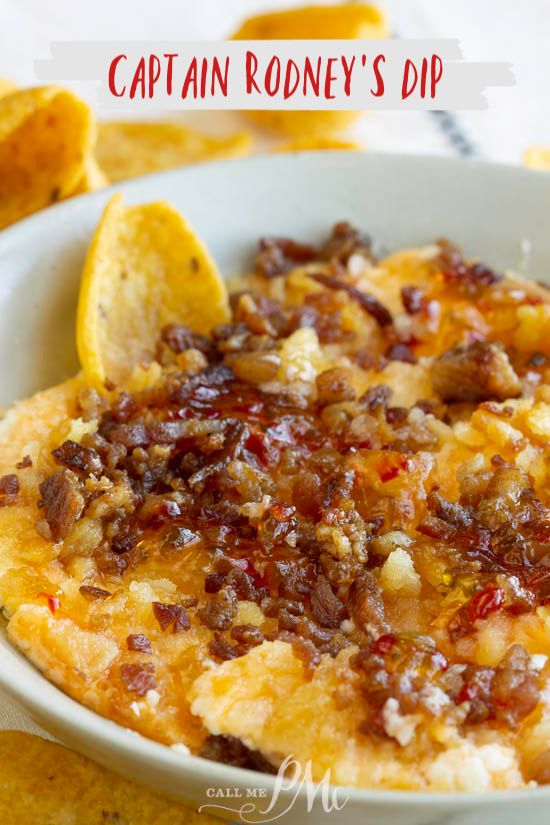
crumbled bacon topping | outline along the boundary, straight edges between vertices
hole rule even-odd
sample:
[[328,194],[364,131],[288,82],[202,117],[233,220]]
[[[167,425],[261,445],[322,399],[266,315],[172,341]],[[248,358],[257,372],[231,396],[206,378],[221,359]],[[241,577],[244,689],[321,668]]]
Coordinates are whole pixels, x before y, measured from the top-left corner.
[[154,664],[148,663],[128,663],[121,665],[120,670],[121,679],[126,689],[140,696],[144,696],[148,691],[157,688]]
[[[153,388],[104,400],[91,394],[79,398],[83,418],[97,421],[97,430],[77,441],[66,440],[52,452],[58,468],[41,482],[37,529],[44,538],[78,543],[89,527],[97,541],[90,554],[106,587],[82,585],[79,592],[90,602],[116,596],[116,580],[130,576],[152,554],[180,570],[200,552],[202,582],[192,597],[170,596],[174,603],[151,601],[151,640],[141,632],[126,638],[128,653],[151,655],[156,638],[161,645],[196,622],[212,659],[219,663],[243,656],[267,639],[288,642],[311,680],[324,655],[334,657],[353,644],[352,668],[366,707],[360,730],[370,736],[387,737],[387,702],[401,713],[440,713],[427,688],[471,725],[491,721],[514,728],[537,705],[540,686],[522,648],[511,648],[496,668],[482,668],[443,656],[433,640],[437,638],[446,652],[466,644],[497,614],[514,616],[550,602],[550,511],[536,495],[528,473],[496,456],[489,468],[460,477],[460,493],[449,500],[433,485],[432,460],[446,426],[473,403],[504,425],[514,415],[496,402],[519,396],[531,353],[524,356],[491,340],[454,345],[430,361],[422,357],[431,306],[430,288],[407,285],[400,291],[404,312],[396,317],[375,297],[358,287],[357,269],[373,260],[368,237],[342,222],[319,249],[284,238],[262,239],[255,272],[266,279],[287,275],[298,263],[317,284],[300,305],[286,306],[254,289],[231,297],[231,319],[206,338],[179,324],[164,326],[156,352],[163,376]],[[388,590],[382,568],[401,554],[422,582],[429,611],[448,587],[460,594],[431,637],[397,632],[395,615],[401,596]],[[442,242],[438,258],[430,264],[439,288],[459,289],[461,301],[485,301],[500,277],[482,265],[466,263],[455,248]],[[387,362],[418,363],[430,370],[436,398],[420,399],[410,406],[391,405],[393,390],[383,382],[383,371],[408,374],[412,371]],[[315,330],[327,368],[306,368],[293,380],[281,381],[288,337],[305,328]],[[209,737],[202,755],[248,766],[264,763],[231,737]],[[127,691],[143,695],[157,686],[152,663],[121,664],[120,677]],[[0,478],[0,505],[17,501],[18,477]],[[360,330],[349,329],[350,299],[377,322],[363,318]],[[242,601],[264,618],[264,624],[242,624]],[[447,566],[443,583],[436,586],[424,571]],[[545,368],[538,355],[530,368]],[[67,563],[63,546],[58,563]]]
[[20,488],[19,477],[15,474],[10,474],[0,477],[0,506],[8,506],[16,503],[18,499]]
[[152,648],[151,643],[147,636],[143,634],[130,634],[127,638],[127,647],[129,651],[140,652],[147,654],[152,654]]
[[173,633],[177,633],[183,630],[188,630],[190,627],[190,621],[189,616],[185,608],[179,604],[166,604],[158,602],[152,602],[152,609],[162,631],[170,627]]

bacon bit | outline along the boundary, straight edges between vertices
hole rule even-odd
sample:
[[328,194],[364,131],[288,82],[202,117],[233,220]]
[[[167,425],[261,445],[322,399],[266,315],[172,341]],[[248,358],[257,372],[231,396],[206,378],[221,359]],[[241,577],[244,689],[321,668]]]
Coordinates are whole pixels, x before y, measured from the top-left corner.
[[129,634],[126,640],[128,650],[131,651],[140,652],[148,654],[152,654],[152,648],[150,640],[143,634]]
[[28,455],[26,455],[22,458],[23,459],[15,464],[16,469],[23,469],[28,468],[33,466],[32,458]]
[[388,360],[414,364],[418,362],[409,345],[404,343],[395,343],[397,344],[390,345],[386,351],[385,356]]
[[490,583],[484,590],[480,591],[473,596],[467,604],[466,608],[468,617],[472,623],[479,619],[485,619],[491,613],[497,610],[503,605],[505,596],[504,590]]
[[423,296],[422,292],[418,287],[412,286],[404,286],[401,290],[401,299],[406,312],[411,315],[417,314],[421,311],[423,304]]
[[60,606],[60,600],[50,594],[41,591],[36,594],[36,598],[46,598],[50,612],[54,615]]
[[79,589],[79,591],[87,600],[92,601],[98,599],[105,599],[111,596],[111,592],[94,586],[82,585]]
[[233,645],[220,634],[218,633],[214,633],[214,638],[208,643],[208,653],[214,658],[223,661],[228,661],[239,656],[239,652],[236,646]]
[[153,602],[152,605],[154,615],[157,620],[162,631],[166,630],[170,626],[172,626],[172,633],[176,633],[183,630],[188,630],[190,627],[190,620],[187,612],[183,606],[178,604],[166,604],[158,602]]
[[17,500],[18,495],[20,491],[20,486],[18,476],[15,474],[10,474],[0,477],[0,506],[8,506],[14,504]]
[[381,636],[375,641],[372,648],[374,652],[383,655],[385,655],[390,652],[394,645],[396,644],[397,640],[396,635],[389,633]]
[[314,247],[296,242],[291,239],[278,237],[267,237],[260,239],[259,246],[260,250],[255,261],[255,273],[269,279],[286,273],[297,263],[305,263],[314,259],[317,253]]
[[390,325],[393,321],[392,315],[384,305],[373,296],[360,290],[352,285],[348,284],[333,276],[326,275],[321,273],[313,273],[308,276],[327,288],[344,291],[374,318],[381,327]]
[[96,450],[91,448],[86,447],[72,440],[66,440],[61,446],[53,450],[52,454],[57,463],[62,464],[72,470],[85,476],[93,474],[97,475],[101,473],[103,469],[103,465],[100,457]]
[[145,695],[148,691],[156,688],[157,684],[154,666],[152,663],[133,663],[131,664],[125,664],[121,665],[120,670],[121,678],[124,685],[127,690],[135,693],[140,696]]

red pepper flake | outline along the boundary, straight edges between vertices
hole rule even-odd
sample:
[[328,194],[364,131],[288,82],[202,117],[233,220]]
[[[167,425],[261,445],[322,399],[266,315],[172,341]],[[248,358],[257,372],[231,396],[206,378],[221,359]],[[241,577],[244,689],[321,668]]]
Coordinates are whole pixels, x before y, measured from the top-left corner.
[[120,668],[121,679],[126,689],[141,696],[145,695],[150,690],[155,689],[157,685],[154,666],[152,663],[135,663],[131,664],[123,664]]
[[47,599],[48,607],[53,616],[60,607],[60,600],[50,594],[41,591],[36,594],[36,598],[43,598]]
[[390,633],[391,634],[385,634],[381,636],[374,642],[373,647],[373,652],[383,655],[388,654],[396,643],[397,639],[395,635]]
[[473,683],[465,683],[462,687],[455,701],[459,705],[467,701],[471,701],[476,698],[478,691],[478,686]]
[[245,560],[247,565],[242,569],[253,579],[254,584],[256,588],[263,588],[268,586],[268,582],[264,575],[259,571],[256,568],[253,563],[249,560]]
[[152,602],[153,612],[157,620],[162,631],[166,630],[168,627],[172,626],[172,633],[176,633],[190,628],[190,620],[187,612],[183,606],[179,604],[166,604],[158,602]]
[[473,623],[477,620],[486,618],[491,613],[497,610],[503,605],[505,596],[504,591],[493,584],[489,584],[486,588],[478,592],[471,598],[466,607],[468,619]]
[[407,472],[411,472],[414,466],[410,459],[404,457],[396,464],[391,464],[384,462],[378,467],[378,471],[381,481],[385,483],[396,478],[400,473],[400,471]]
[[385,483],[396,478],[399,474],[399,466],[387,466],[383,468],[378,468],[379,475],[382,482]]
[[296,508],[292,505],[285,505],[281,503],[274,503],[270,508],[269,512],[273,517],[276,521],[280,523],[287,522],[294,516],[296,512]]
[[126,639],[128,651],[143,652],[141,653],[152,654],[152,648],[150,640],[143,634],[130,634]]

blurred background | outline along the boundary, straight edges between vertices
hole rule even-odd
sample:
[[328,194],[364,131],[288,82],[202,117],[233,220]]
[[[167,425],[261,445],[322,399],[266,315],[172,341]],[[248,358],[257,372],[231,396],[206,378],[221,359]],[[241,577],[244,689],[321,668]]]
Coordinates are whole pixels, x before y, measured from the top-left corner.
[[[516,87],[490,90],[488,94],[490,108],[484,112],[446,113],[407,113],[381,112],[367,114],[344,135],[358,141],[367,149],[421,153],[466,154],[512,163],[520,163],[525,147],[536,144],[550,144],[550,0],[408,0],[381,0],[380,6],[387,16],[392,35],[404,37],[454,37],[462,40],[466,57],[473,60],[505,60],[513,63],[517,81]],[[244,17],[266,10],[285,9],[299,4],[282,0],[146,0],[93,0],[0,0],[0,73],[21,85],[34,82],[33,59],[49,56],[49,43],[56,40],[179,39],[221,39],[231,34]],[[238,113],[204,113],[174,115],[206,130],[229,130],[243,126]],[[263,133],[257,132],[257,148],[264,149],[278,141]],[[84,84],[67,84],[93,104],[93,94]]]

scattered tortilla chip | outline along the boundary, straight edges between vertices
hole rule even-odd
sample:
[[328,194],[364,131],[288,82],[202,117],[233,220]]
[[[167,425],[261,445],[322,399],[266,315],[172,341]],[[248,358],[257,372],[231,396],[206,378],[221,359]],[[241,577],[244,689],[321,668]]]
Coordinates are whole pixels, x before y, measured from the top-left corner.
[[95,138],[95,126],[93,116],[87,105],[67,90],[54,86],[45,86],[18,91],[0,99],[0,229],[71,194],[83,177],[85,163],[92,151]]
[[17,85],[8,79],[0,76],[0,98],[4,97],[14,92],[18,89]]
[[320,137],[305,136],[307,137],[298,138],[290,142],[274,148],[273,152],[289,152],[319,150],[346,150],[361,151],[363,147],[358,142],[325,136]]
[[16,731],[0,731],[0,760],[2,764],[0,775],[0,819],[4,825],[75,825],[95,825],[111,823],[121,825],[213,825],[218,821],[197,813],[192,807],[165,799],[153,792],[119,776],[61,745],[32,735]]
[[[303,7],[284,11],[263,14],[248,18],[232,36],[235,40],[352,39],[384,38],[389,36],[388,24],[383,14],[376,6],[360,3],[344,3],[331,6],[320,5]],[[244,113],[262,127],[288,136],[315,135],[327,135],[340,132],[355,120],[361,113],[352,111],[248,111]]]
[[99,388],[104,386],[106,380],[119,384],[127,379],[136,365],[151,360],[162,326],[174,322],[185,324],[198,333],[206,333],[215,325],[228,319],[226,287],[206,248],[180,214],[166,202],[158,202],[137,206],[124,206],[122,196],[116,195],[107,206],[89,249],[82,276],[77,317],[77,346],[81,362],[89,381]]
[[70,195],[76,195],[94,191],[109,185],[110,181],[101,169],[93,156],[86,160],[84,167],[84,173],[82,178],[76,188]]
[[550,171],[550,147],[529,147],[524,154],[524,164],[531,168],[541,170]]
[[222,138],[218,138],[203,134],[185,125],[167,122],[112,122],[99,124],[98,139],[96,154],[99,164],[110,180],[114,182],[133,177],[162,170],[215,159],[241,156],[249,153],[252,143],[252,138],[248,132],[241,132]]

